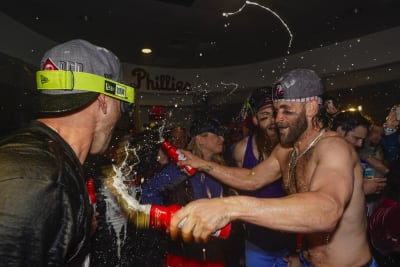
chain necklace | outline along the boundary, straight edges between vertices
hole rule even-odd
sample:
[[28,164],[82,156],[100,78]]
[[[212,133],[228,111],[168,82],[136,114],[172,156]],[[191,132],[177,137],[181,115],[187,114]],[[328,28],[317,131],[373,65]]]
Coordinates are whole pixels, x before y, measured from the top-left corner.
[[326,131],[326,129],[322,129],[318,135],[310,143],[303,152],[298,155],[296,155],[297,153],[295,148],[294,147],[290,154],[290,159],[288,167],[288,182],[287,191],[290,192],[291,184],[293,179],[293,177],[296,182],[295,171],[295,170],[298,160],[306,154],[310,149],[314,147],[314,146],[321,138]]

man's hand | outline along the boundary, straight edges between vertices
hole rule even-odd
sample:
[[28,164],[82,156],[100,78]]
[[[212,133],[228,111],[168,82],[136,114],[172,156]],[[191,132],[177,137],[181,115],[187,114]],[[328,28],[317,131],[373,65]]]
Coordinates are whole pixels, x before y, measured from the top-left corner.
[[187,160],[181,160],[177,163],[178,165],[179,166],[184,165],[188,165],[192,167],[201,171],[207,171],[207,161],[205,161],[186,150],[181,149],[182,153],[185,155],[186,159]]
[[386,185],[386,178],[367,178],[369,179],[364,179],[364,185],[363,183],[364,191],[365,195],[377,194],[381,193],[384,188]]
[[383,123],[384,128],[388,128],[395,129],[395,130],[399,127],[400,121],[399,122],[396,118],[396,108],[400,105],[396,105],[392,107],[388,115],[384,124]]
[[179,232],[186,243],[193,239],[198,243],[207,241],[213,233],[222,228],[230,222],[228,214],[229,206],[225,201],[225,198],[215,198],[211,199],[202,199],[191,202],[186,206],[182,208],[175,214],[171,220],[169,231],[172,239],[176,239],[179,234]]

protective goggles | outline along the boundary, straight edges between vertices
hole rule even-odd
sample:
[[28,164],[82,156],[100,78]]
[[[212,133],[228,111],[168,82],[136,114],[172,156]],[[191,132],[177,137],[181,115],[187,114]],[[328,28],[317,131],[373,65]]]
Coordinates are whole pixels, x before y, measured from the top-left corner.
[[91,73],[55,70],[42,70],[36,72],[37,89],[42,90],[79,90],[100,93],[121,100],[121,111],[124,112],[132,111],[134,104],[134,88],[118,82]]

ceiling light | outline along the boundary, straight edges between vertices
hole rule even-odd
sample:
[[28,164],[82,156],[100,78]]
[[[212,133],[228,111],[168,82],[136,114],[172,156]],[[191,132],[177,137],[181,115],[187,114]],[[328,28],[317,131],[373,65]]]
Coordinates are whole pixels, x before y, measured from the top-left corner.
[[152,49],[150,48],[142,48],[141,51],[143,54],[151,54],[152,53]]

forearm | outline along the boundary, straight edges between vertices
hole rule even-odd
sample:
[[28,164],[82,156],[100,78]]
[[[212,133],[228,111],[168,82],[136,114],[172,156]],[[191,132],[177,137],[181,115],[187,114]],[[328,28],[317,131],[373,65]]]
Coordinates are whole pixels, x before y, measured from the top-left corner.
[[332,198],[316,193],[301,193],[281,198],[254,198],[243,196],[227,199],[227,202],[230,203],[228,211],[231,220],[240,220],[277,230],[300,233],[323,232],[329,232],[334,229],[342,213],[342,209]]
[[225,184],[232,187],[243,190],[251,191],[259,189],[263,184],[262,180],[256,178],[256,173],[253,169],[249,169],[237,167],[231,167],[223,166],[213,162],[204,161],[202,166],[198,167],[198,170],[205,172],[209,174]]

